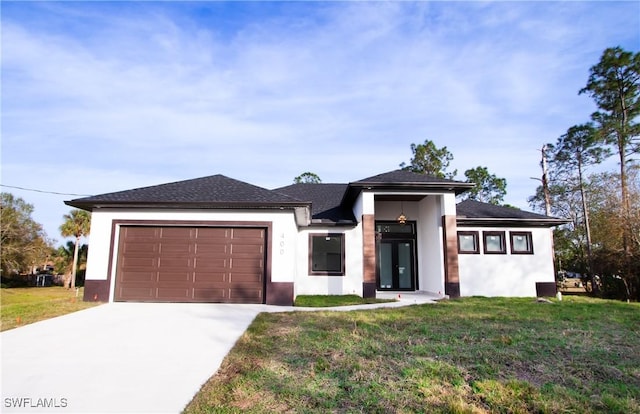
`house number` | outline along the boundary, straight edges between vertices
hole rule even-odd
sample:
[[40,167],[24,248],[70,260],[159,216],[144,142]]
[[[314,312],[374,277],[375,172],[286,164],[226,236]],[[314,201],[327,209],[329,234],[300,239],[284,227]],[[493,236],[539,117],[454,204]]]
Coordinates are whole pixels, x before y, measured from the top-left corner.
[[285,251],[284,246],[285,248],[285,240],[284,242],[285,235],[283,232],[281,235],[281,239],[284,239],[280,241],[280,255],[284,255]]

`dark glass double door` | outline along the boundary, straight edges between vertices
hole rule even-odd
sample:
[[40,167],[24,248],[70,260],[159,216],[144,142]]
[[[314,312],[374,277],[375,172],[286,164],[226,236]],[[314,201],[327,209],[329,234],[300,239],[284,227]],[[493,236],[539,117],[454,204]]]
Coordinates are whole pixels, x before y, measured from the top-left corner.
[[409,239],[383,239],[378,242],[377,253],[378,290],[415,290],[415,240]]

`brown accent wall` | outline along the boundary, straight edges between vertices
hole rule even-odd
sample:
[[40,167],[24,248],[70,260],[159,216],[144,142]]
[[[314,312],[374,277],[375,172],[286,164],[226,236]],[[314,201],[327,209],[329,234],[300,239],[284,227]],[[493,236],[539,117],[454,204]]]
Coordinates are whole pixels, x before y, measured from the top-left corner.
[[375,225],[375,218],[373,214],[365,214],[362,216],[363,234],[363,297],[376,297],[376,278]]
[[110,284],[110,280],[108,279],[106,280],[85,280],[84,286],[84,290],[83,301],[89,302],[93,302],[97,301],[102,302],[109,302]]
[[459,269],[458,256],[457,231],[456,217],[451,215],[446,215],[442,217],[444,242],[445,288],[445,293],[451,297],[460,297]]
[[269,305],[290,306],[293,305],[294,287],[294,282],[272,282],[268,281],[266,289],[266,304]]
[[555,282],[536,282],[536,293],[537,297],[552,297],[556,295],[557,291],[557,287]]

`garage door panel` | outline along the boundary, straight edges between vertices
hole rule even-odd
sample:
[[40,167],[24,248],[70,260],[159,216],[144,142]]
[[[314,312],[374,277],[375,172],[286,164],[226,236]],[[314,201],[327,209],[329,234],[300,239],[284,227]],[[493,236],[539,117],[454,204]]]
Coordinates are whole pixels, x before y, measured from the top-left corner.
[[162,255],[174,255],[176,256],[181,255],[185,255],[189,254],[195,250],[195,246],[189,244],[169,243],[165,243],[163,242],[160,247],[160,251]]
[[196,229],[184,227],[161,227],[161,233],[160,237],[162,241],[174,239],[181,241],[187,239],[191,239],[196,237]]
[[229,254],[229,245],[225,243],[217,244],[203,244],[199,242],[196,246],[195,253],[198,257],[215,256],[225,256]]
[[151,242],[135,242],[129,241],[124,244],[123,248],[123,252],[128,254],[143,255],[151,255],[156,256],[160,248],[160,244]]
[[144,269],[137,270],[129,270],[122,272],[121,280],[125,282],[152,282],[156,280],[157,276],[157,272]]
[[226,290],[223,286],[218,288],[194,288],[193,295],[193,299],[197,301],[208,302],[223,302],[226,298]]
[[256,228],[146,227],[121,227],[116,280],[116,300],[192,302],[239,302],[262,303],[264,294],[264,262],[265,230]]
[[236,283],[241,282],[244,284],[253,284],[253,287],[261,287],[263,278],[262,274],[256,273],[250,273],[234,272],[230,274],[230,281],[235,284]]
[[240,287],[234,288],[229,290],[229,301],[236,303],[256,303],[261,301],[263,295],[262,293],[262,289],[258,289],[250,287]]
[[196,257],[195,260],[196,266],[198,270],[208,271],[218,269],[225,269],[229,267],[229,262],[230,260],[226,257],[203,257]]
[[190,299],[191,294],[191,289],[186,287],[182,288],[178,287],[163,287],[157,289],[157,299],[161,300],[176,301],[184,301]]
[[122,300],[140,300],[141,298],[151,300],[155,298],[155,289],[150,287],[128,287],[119,289],[119,295]]
[[231,263],[230,268],[234,270],[252,270],[257,272],[261,272],[263,267],[263,259],[251,257],[248,256],[244,258],[238,258],[234,257],[231,259]]
[[146,238],[152,239],[157,238],[160,234],[160,228],[155,227],[133,226],[131,227],[124,227],[124,234],[127,239],[131,239]]
[[264,250],[262,245],[244,244],[234,243],[231,248],[231,254],[235,256],[238,255],[249,255],[254,256],[262,254]]
[[191,257],[169,256],[162,256],[159,260],[158,267],[169,269],[192,269],[194,266],[194,261]]
[[218,283],[222,283],[228,286],[229,280],[229,276],[227,272],[221,271],[212,271],[208,272],[196,271],[193,275],[193,283],[196,285],[209,285]]
[[122,262],[121,266],[124,268],[153,268],[157,267],[158,260],[157,257],[151,256],[146,257],[142,256],[131,256],[127,255],[122,258]]
[[170,282],[184,282],[189,283],[192,279],[192,274],[191,272],[176,270],[178,271],[163,271],[158,272],[157,283]]
[[207,241],[223,239],[229,238],[231,234],[231,230],[227,228],[197,228],[197,236],[198,240],[203,240]]
[[257,228],[233,228],[232,231],[232,238],[235,239],[251,238],[260,239],[264,239],[264,230]]

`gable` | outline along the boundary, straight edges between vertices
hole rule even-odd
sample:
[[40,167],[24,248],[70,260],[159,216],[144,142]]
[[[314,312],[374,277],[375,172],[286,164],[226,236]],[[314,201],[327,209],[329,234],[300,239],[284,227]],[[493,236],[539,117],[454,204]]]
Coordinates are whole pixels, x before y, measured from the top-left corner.
[[72,206],[87,210],[97,207],[154,207],[161,206],[184,207],[259,207],[288,205],[289,206],[303,206],[307,204],[292,197],[218,174],[211,176],[111,193],[71,200],[64,203]]
[[275,189],[274,191],[287,195],[299,200],[310,202],[312,207],[312,223],[332,223],[355,224],[356,220],[350,207],[341,203],[348,186],[347,184],[309,184],[301,183]]

